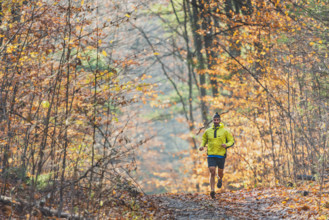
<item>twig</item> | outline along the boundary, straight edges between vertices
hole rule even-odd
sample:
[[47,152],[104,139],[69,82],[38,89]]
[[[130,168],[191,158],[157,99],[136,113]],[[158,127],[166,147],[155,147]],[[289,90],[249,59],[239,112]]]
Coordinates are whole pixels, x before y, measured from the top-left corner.
[[[54,210],[50,208],[43,207],[39,205],[37,205],[31,204],[26,201],[25,201],[18,199],[16,200],[20,202],[18,203],[16,202],[10,197],[0,195],[0,202],[1,202],[15,206],[23,206],[34,207],[40,210],[43,215],[48,216],[58,216],[58,211]],[[81,219],[81,218],[75,215],[71,215],[68,213],[63,213],[63,211],[59,217],[61,218],[76,219]]]

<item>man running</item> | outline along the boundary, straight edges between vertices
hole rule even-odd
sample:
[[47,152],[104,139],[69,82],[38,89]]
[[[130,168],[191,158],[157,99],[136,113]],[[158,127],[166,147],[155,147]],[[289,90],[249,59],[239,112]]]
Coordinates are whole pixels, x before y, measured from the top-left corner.
[[216,111],[216,113],[213,117],[213,123],[214,123],[212,127],[207,129],[203,135],[201,147],[198,149],[202,152],[206,144],[208,144],[207,154],[208,166],[210,173],[210,181],[211,191],[210,195],[214,200],[215,196],[215,185],[216,167],[218,167],[218,178],[217,187],[220,188],[222,187],[223,172],[225,161],[226,156],[226,152],[228,148],[234,146],[234,140],[232,135],[229,131],[224,128],[224,124],[221,121],[220,115]]

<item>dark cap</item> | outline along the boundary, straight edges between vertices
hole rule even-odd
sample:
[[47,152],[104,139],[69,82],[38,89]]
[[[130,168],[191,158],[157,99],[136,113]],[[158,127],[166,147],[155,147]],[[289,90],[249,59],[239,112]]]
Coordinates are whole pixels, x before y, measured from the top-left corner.
[[213,117],[213,119],[216,118],[220,118],[220,114],[219,116],[218,112],[216,112]]

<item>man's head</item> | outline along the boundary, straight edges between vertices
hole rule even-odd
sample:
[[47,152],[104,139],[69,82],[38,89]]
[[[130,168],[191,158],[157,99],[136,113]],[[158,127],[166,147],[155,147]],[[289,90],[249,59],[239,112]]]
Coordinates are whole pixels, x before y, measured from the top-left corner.
[[221,121],[221,120],[220,116],[217,111],[216,113],[213,117],[213,120],[215,127],[219,126],[219,125]]

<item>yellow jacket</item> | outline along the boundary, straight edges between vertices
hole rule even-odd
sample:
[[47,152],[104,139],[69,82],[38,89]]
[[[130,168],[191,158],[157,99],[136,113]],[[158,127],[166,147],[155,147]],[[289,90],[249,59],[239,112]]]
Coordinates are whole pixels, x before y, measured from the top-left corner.
[[207,129],[204,134],[203,134],[201,147],[205,147],[206,144],[208,144],[208,150],[207,154],[210,155],[215,155],[226,156],[226,149],[221,146],[222,144],[226,144],[227,147],[230,147],[234,145],[234,140],[232,135],[229,131],[224,128],[224,124],[220,122],[220,125],[215,129],[214,125],[210,128]]

